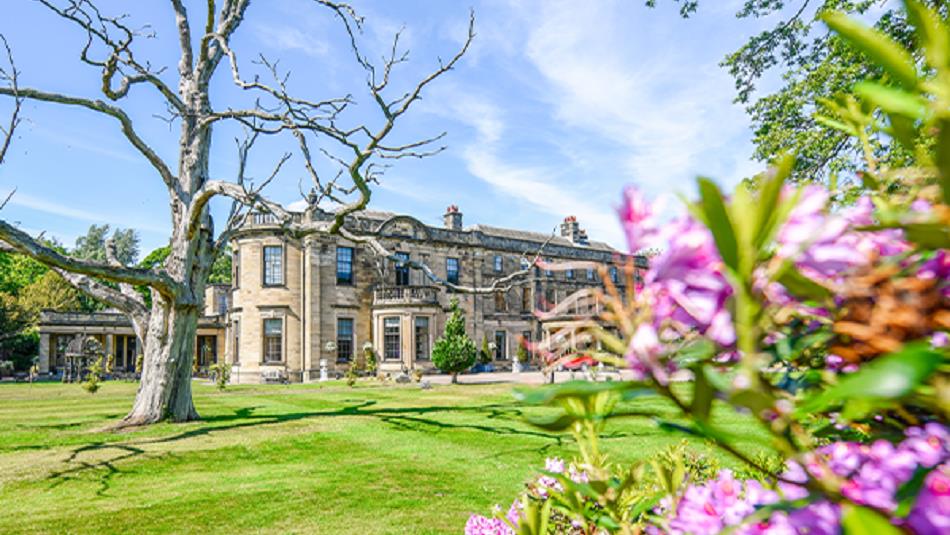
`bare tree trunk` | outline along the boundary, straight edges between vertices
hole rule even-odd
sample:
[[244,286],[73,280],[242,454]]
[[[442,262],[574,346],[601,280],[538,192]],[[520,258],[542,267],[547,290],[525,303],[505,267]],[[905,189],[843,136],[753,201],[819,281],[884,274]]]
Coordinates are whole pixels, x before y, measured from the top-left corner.
[[198,316],[196,307],[173,307],[164,302],[158,302],[153,305],[151,317],[147,330],[143,367],[141,381],[132,410],[119,425],[143,425],[157,422],[166,418],[180,422],[198,419],[198,414],[194,407],[191,396],[191,372],[195,346]]
[[458,384],[458,373],[452,373],[451,376],[451,383],[454,384]]
[[[361,51],[362,18],[349,6],[332,0],[309,2],[331,10],[344,27],[356,62],[367,71],[367,91],[384,119],[376,126],[341,127],[337,122],[345,109],[355,101],[349,96],[316,101],[287,94],[287,73],[278,72],[277,63],[260,56],[260,65],[274,77],[270,86],[258,77],[243,79],[230,40],[242,22],[250,0],[228,0],[219,5],[208,1],[198,50],[184,1],[172,0],[180,50],[177,84],[167,84],[163,72],[132,53],[133,39],[142,34],[119,17],[104,15],[92,0],[61,2],[42,0],[44,7],[85,31],[88,40],[81,54],[82,62],[101,70],[101,90],[109,101],[19,87],[11,60],[11,73],[0,72],[0,96],[12,97],[16,106],[9,128],[0,127],[0,162],[18,120],[19,104],[26,99],[82,108],[116,120],[127,140],[159,174],[168,191],[171,220],[170,253],[163,265],[152,268],[125,266],[112,257],[102,262],[74,258],[42,243],[9,223],[0,220],[0,242],[55,269],[77,288],[128,313],[143,347],[142,379],[133,408],[120,425],[143,425],[163,420],[186,421],[199,418],[191,399],[191,371],[204,288],[216,254],[225,248],[252,213],[267,213],[279,218],[285,233],[299,237],[319,233],[338,233],[357,242],[366,242],[343,228],[344,220],[367,207],[371,194],[370,184],[376,183],[388,160],[435,155],[445,149],[435,145],[445,134],[396,146],[386,141],[399,119],[433,81],[454,68],[474,38],[474,14],[470,15],[467,38],[459,51],[398,97],[388,90],[392,69],[407,60],[408,52],[400,52],[400,32],[394,35],[391,54],[376,65]],[[333,221],[297,221],[285,208],[261,195],[263,188],[276,177],[289,154],[280,158],[271,175],[255,186],[244,176],[248,152],[258,135],[274,135],[290,133],[298,142],[305,168],[313,183],[307,202],[339,205]],[[152,88],[163,98],[168,121],[181,123],[176,170],[140,136],[131,117],[120,104],[132,87]],[[242,126],[249,140],[239,146],[239,170],[235,181],[210,179],[209,164],[213,124],[224,121]],[[209,86],[223,61],[230,68],[232,80],[242,91],[256,94],[251,107],[228,105],[212,107]],[[327,158],[341,169],[331,180],[318,175],[311,159],[307,136],[336,143],[353,156],[346,161],[326,151]],[[217,195],[233,199],[230,214],[217,238],[207,204]],[[146,285],[152,292],[151,310],[133,288]],[[515,281],[521,272],[495,280],[489,292]],[[383,256],[396,258],[377,241],[369,242]],[[415,266],[433,280],[439,280],[427,266]],[[118,289],[101,281],[118,282]],[[351,186],[337,182],[350,179]]]

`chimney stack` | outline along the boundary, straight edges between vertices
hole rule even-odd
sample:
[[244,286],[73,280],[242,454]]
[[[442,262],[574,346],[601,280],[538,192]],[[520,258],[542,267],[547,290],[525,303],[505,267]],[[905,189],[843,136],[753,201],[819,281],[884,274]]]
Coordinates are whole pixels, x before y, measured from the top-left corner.
[[573,243],[579,245],[589,245],[589,241],[586,230],[581,229],[576,217],[572,215],[565,217],[560,226],[560,235],[568,239]]
[[453,204],[448,207],[443,217],[444,219],[444,226],[448,229],[462,231],[462,214],[459,210],[458,206]]
[[580,231],[579,224],[575,216],[571,215],[564,218],[564,219],[560,226],[560,235],[571,240],[572,242],[576,242],[576,240]]

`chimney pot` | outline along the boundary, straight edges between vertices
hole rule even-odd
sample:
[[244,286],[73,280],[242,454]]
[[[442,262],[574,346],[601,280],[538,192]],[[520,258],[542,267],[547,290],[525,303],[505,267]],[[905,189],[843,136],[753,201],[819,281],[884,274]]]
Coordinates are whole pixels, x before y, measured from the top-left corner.
[[463,223],[462,216],[463,215],[460,211],[457,205],[453,204],[447,207],[446,212],[443,217],[444,227],[448,229],[461,231]]

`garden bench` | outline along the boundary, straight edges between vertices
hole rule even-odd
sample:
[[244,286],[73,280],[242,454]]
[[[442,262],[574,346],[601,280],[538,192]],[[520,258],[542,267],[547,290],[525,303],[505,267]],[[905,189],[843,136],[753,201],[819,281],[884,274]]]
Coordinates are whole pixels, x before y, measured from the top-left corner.
[[274,382],[283,383],[288,383],[283,369],[266,369],[261,371],[261,375],[263,382],[268,383]]

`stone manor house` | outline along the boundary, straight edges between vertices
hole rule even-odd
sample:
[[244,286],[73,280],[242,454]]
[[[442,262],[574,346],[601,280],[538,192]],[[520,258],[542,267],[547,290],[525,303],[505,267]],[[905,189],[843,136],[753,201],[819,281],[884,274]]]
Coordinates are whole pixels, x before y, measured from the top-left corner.
[[[268,380],[311,381],[319,378],[321,363],[333,374],[342,372],[372,347],[382,372],[432,368],[431,349],[443,331],[451,300],[458,299],[465,316],[468,333],[480,348],[486,339],[498,369],[508,368],[521,342],[542,340],[557,325],[556,318],[539,319],[536,310],[548,310],[578,290],[602,285],[598,269],[546,270],[537,266],[508,291],[477,295],[454,292],[427,279],[423,272],[374,254],[369,248],[337,236],[313,235],[297,241],[284,236],[272,215],[256,213],[233,239],[232,285],[212,285],[207,288],[204,317],[199,321],[195,368],[202,369],[222,357],[232,364],[232,382],[251,383]],[[399,257],[427,264],[437,276],[458,285],[480,287],[528,265],[539,251],[545,260],[556,263],[582,261],[607,266],[606,273],[623,292],[625,283],[622,266],[633,260],[604,243],[589,240],[574,216],[565,218],[557,236],[481,225],[463,226],[462,212],[451,205],[444,215],[444,226],[428,226],[412,216],[367,210],[349,218],[345,225],[356,233],[374,236]],[[134,371],[138,343],[125,316],[108,311],[93,314],[45,311],[40,321],[40,372],[61,372],[67,345],[78,336],[95,337],[114,360],[116,370]],[[316,207],[293,217],[329,220],[333,215]],[[636,257],[637,267],[644,267],[644,259]]]

